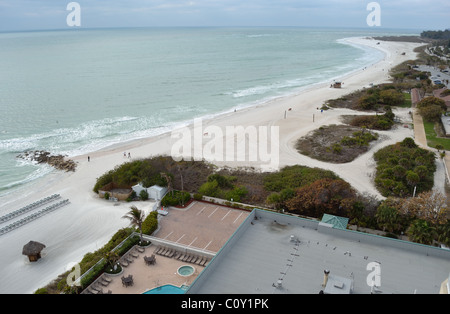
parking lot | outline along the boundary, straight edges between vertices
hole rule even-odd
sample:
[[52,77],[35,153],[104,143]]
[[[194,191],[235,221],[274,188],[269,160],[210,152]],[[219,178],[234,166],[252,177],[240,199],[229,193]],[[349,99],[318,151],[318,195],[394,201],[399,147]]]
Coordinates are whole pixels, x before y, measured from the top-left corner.
[[160,220],[159,231],[153,236],[187,246],[214,252],[218,252],[239,226],[248,216],[250,212],[209,203],[195,201],[186,208],[182,209],[171,207],[168,210],[169,214]]
[[418,70],[425,72],[430,72],[431,75],[430,78],[433,82],[437,80],[441,81],[447,88],[450,88],[450,73],[448,72],[443,72],[440,70],[434,67],[423,65],[422,65],[418,67]]

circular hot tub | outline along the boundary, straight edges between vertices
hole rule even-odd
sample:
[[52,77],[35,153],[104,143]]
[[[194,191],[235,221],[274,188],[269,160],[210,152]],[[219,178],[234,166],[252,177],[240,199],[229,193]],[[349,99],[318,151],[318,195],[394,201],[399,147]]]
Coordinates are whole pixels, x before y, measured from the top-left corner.
[[180,276],[187,277],[191,276],[195,272],[195,268],[193,266],[187,265],[185,265],[178,268],[177,272]]

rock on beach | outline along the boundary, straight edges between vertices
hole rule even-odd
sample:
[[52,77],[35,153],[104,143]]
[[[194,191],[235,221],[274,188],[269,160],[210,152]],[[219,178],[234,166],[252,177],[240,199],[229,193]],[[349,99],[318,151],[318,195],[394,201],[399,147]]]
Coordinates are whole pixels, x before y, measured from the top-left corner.
[[72,160],[66,158],[66,156],[60,155],[53,155],[49,152],[45,151],[30,151],[19,155],[16,157],[26,160],[33,161],[39,164],[44,163],[48,164],[53,167],[59,170],[64,170],[62,171],[71,172],[69,171],[75,172],[76,168],[76,163]]

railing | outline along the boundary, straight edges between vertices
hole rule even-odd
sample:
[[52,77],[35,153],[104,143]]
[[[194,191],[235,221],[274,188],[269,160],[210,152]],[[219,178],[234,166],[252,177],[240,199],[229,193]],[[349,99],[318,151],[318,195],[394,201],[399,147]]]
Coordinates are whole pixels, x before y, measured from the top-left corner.
[[[74,281],[75,286],[76,285],[80,285],[82,279],[88,275],[95,267],[104,261],[104,258],[101,258],[100,260],[85,272],[78,278]],[[140,236],[140,234],[136,232],[132,232],[132,233],[114,248],[110,251],[112,252],[116,252],[115,251],[123,246],[126,241],[135,236]]]

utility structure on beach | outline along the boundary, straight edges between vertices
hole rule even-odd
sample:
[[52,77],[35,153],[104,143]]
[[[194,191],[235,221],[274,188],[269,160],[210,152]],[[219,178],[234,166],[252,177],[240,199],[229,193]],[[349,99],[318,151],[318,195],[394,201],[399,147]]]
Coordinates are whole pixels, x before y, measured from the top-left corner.
[[41,254],[42,250],[46,247],[44,244],[38,242],[32,241],[28,243],[23,247],[22,254],[28,256],[30,262],[36,262],[41,258]]

